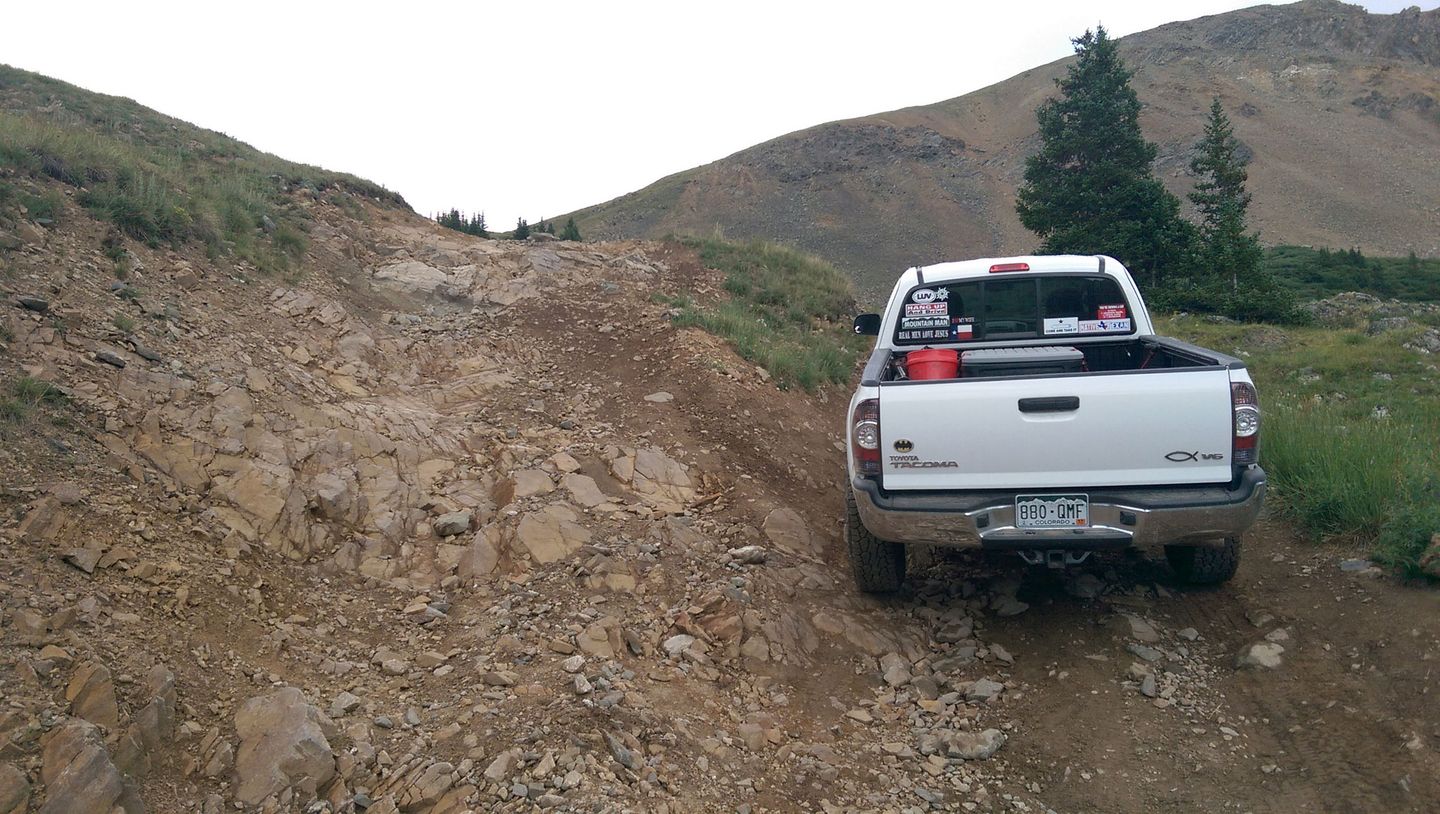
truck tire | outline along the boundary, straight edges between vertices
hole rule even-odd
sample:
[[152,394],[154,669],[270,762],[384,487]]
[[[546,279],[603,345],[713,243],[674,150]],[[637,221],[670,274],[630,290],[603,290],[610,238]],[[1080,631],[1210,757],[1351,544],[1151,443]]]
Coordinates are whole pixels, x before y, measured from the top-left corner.
[[1226,538],[1222,546],[1166,546],[1165,550],[1167,558],[1172,568],[1183,581],[1193,584],[1206,585],[1220,584],[1228,581],[1236,572],[1241,558],[1241,540],[1237,537]]
[[906,573],[904,545],[878,539],[865,528],[861,521],[853,494],[848,494],[845,536],[849,557],[857,587],[866,593],[893,593],[901,587]]

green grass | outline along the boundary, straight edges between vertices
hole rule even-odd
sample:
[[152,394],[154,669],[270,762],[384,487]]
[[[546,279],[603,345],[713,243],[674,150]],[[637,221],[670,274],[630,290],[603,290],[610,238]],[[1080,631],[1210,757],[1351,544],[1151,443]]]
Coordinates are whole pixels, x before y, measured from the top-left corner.
[[[95,94],[50,78],[0,65],[0,167],[36,181],[46,179],[74,188],[77,202],[130,238],[153,246],[201,243],[212,257],[229,256],[248,262],[264,273],[288,271],[305,255],[309,217],[291,194],[301,189],[349,208],[358,208],[357,197],[405,207],[399,195],[357,177],[281,160],[222,134],[167,117],[127,99]],[[47,194],[22,201],[33,219],[48,210],[50,218],[59,212],[59,195]]]
[[27,376],[23,376],[14,380],[0,399],[0,422],[11,424],[21,423],[30,417],[35,409],[43,405],[62,405],[68,403],[67,397],[55,386],[42,380]]
[[118,313],[112,317],[112,322],[117,329],[125,333],[131,333],[135,330],[136,322],[134,318],[126,314]]
[[1383,297],[1414,301],[1440,301],[1440,259],[1422,259],[1415,257],[1366,257],[1357,250],[1333,250],[1294,246],[1277,246],[1266,249],[1265,267],[1282,283],[1302,299],[1319,299],[1344,291],[1361,291]]
[[1371,336],[1356,330],[1255,325],[1217,325],[1197,318],[1161,317],[1156,330],[1245,358],[1260,391],[1264,418],[1260,461],[1270,475],[1275,505],[1313,537],[1368,544],[1377,560],[1415,574],[1419,558],[1440,526],[1440,375],[1431,367],[1440,361],[1401,346],[1418,329]]
[[869,343],[853,335],[849,325],[855,309],[853,289],[847,277],[821,260],[789,248],[763,242],[733,243],[717,238],[681,238],[680,242],[697,251],[704,265],[725,273],[724,287],[729,299],[715,303],[698,303],[687,297],[672,302],[682,310],[675,323],[697,327],[726,340],[742,358],[766,369],[780,386],[814,389],[828,383],[846,383],[852,376],[857,359]]

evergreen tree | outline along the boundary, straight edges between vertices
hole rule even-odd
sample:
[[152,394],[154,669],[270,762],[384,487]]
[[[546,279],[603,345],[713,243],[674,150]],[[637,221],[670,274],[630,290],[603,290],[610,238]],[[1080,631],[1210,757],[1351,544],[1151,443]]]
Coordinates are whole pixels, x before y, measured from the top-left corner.
[[[566,222],[559,235],[560,239],[568,241],[581,241],[582,237],[573,217],[569,217]],[[1412,252],[1412,258],[1415,254]]]
[[1239,290],[1241,278],[1259,283],[1263,253],[1257,234],[1247,233],[1246,218],[1251,196],[1246,189],[1248,159],[1240,155],[1230,122],[1216,97],[1212,103],[1202,139],[1197,145],[1198,154],[1191,164],[1191,170],[1198,178],[1195,188],[1188,196],[1200,215],[1198,259],[1202,274],[1229,277],[1232,291]]
[[1129,82],[1131,74],[1119,56],[1116,45],[1102,26],[1073,41],[1078,59],[1057,82],[1061,95],[1043,102],[1037,111],[1041,144],[1038,152],[1027,160],[1023,186],[1019,192],[1016,207],[1022,223],[1041,238],[1043,253],[1111,254],[1154,284],[1163,275],[1185,275],[1194,229],[1179,215],[1179,201],[1154,177],[1151,166],[1157,153],[1154,145],[1144,139],[1139,126],[1140,102]]
[[517,226],[513,234],[514,240],[523,240],[528,239],[530,232],[530,227],[524,218],[517,219]]
[[488,238],[489,236],[483,211],[472,216],[466,231],[471,234],[483,238]]

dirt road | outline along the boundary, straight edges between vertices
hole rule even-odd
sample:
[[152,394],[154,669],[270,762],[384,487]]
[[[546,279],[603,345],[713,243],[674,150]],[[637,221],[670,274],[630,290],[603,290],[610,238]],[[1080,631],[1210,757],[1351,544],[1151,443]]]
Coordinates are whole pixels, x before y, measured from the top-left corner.
[[[184,303],[184,318],[153,311],[155,367],[115,333],[96,230],[27,254],[26,285],[53,292],[64,329],[6,305],[7,350],[29,374],[64,384],[75,401],[5,441],[0,558],[0,782],[23,778],[31,809],[88,811],[62,783],[72,752],[46,746],[96,724],[87,768],[132,783],[151,811],[247,810],[444,814],[472,811],[790,812],[795,811],[1316,812],[1433,811],[1440,796],[1440,715],[1428,697],[1440,642],[1440,595],[1338,567],[1346,553],[1305,543],[1276,521],[1256,529],[1235,582],[1210,591],[1178,587],[1162,565],[1114,558],[1056,574],[974,557],[942,557],[917,568],[905,593],[881,600],[854,592],[840,545],[843,391],[784,392],[712,336],[673,326],[658,293],[717,297],[721,279],[675,246],[631,244],[561,248],[483,244],[382,212],[363,224],[319,213],[310,279],[257,297],[254,285],[212,274],[201,304],[183,283],[205,270],[204,259],[144,254],[147,297]],[[283,755],[294,721],[258,722],[249,703],[282,687],[298,688],[327,726],[307,735],[305,758],[323,780],[264,762],[266,749]],[[1237,668],[1237,652],[1261,641],[1282,648],[1276,667]],[[173,721],[153,714],[155,669],[174,679]],[[95,262],[65,279],[59,255]],[[126,367],[94,361],[98,341]]]

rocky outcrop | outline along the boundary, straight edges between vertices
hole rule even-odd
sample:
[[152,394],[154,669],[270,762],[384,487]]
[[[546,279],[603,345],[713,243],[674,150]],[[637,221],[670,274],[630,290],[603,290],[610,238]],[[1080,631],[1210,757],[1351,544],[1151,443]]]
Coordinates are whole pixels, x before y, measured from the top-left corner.
[[72,718],[53,731],[44,743],[41,774],[45,787],[45,803],[38,809],[38,814],[112,814],[117,807],[127,814],[142,814],[146,809],[136,793],[109,758],[100,729],[87,721]]
[[236,799],[245,805],[258,806],[271,796],[292,788],[311,798],[336,774],[335,757],[329,739],[336,737],[338,731],[328,717],[315,706],[308,703],[301,691],[295,688],[284,688],[272,693],[250,699],[236,712],[235,725],[241,743],[235,761]]

